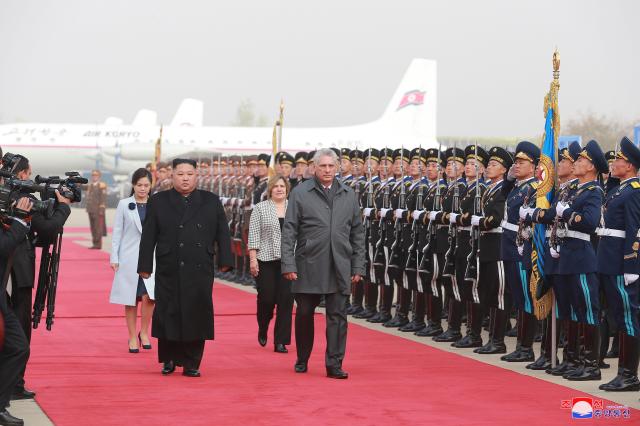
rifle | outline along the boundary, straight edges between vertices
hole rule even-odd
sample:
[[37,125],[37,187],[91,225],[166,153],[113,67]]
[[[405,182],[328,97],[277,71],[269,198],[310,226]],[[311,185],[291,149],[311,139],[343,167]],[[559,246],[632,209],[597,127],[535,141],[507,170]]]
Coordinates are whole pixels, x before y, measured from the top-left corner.
[[[448,232],[449,236],[448,240],[449,244],[449,248],[445,254],[445,266],[443,270],[443,276],[455,276],[455,253],[457,245],[457,226],[450,222]],[[454,160],[453,164],[454,170],[454,177],[456,180],[454,183],[454,188],[452,204],[451,213],[459,213],[459,200],[460,196],[459,187],[457,180],[457,161]],[[454,156],[457,148],[457,143],[454,143]]]
[[218,194],[221,198],[222,196],[222,169],[221,158],[221,154],[218,154]]
[[[372,284],[376,283],[374,270],[373,267],[373,259],[374,250],[376,245],[373,240],[373,236],[371,232],[371,220],[370,216],[366,216],[364,222],[364,224],[368,257],[370,273],[370,280]],[[369,147],[369,151],[367,167],[368,180],[365,207],[369,209],[373,208],[373,181],[371,163],[371,147]]]
[[[479,226],[472,226],[471,233],[471,250],[467,258],[467,267],[466,267],[464,279],[474,282],[478,282],[480,269],[479,266],[480,238],[480,233]],[[481,215],[482,208],[481,203],[480,185],[478,159],[478,148],[477,141],[476,139],[475,148],[476,157],[475,162],[476,184],[473,209],[473,215]]]
[[[402,265],[402,237],[404,225],[401,219],[396,218],[394,224],[394,241],[391,247],[391,254],[389,262],[389,268],[401,269],[404,265]],[[406,210],[406,189],[404,179],[404,156],[403,145],[401,148],[401,176],[399,200],[398,205],[398,209]]]
[[[379,237],[376,245],[373,264],[376,266],[386,267],[388,255],[387,246],[387,221],[385,217],[381,216],[379,220]],[[387,176],[387,180],[383,189],[382,209],[390,209],[390,192],[391,178]],[[388,175],[388,167],[385,161],[385,175]],[[390,284],[385,273],[385,285],[390,285]]]
[[[418,268],[418,272],[423,272],[429,274],[434,274],[434,269],[433,256],[431,256],[435,248],[437,237],[437,226],[430,220],[427,227],[427,237],[425,246],[423,249],[423,256]],[[435,185],[436,187],[432,211],[441,211],[441,190],[440,186],[441,172],[441,152],[442,144],[440,140],[438,150],[437,177]]]

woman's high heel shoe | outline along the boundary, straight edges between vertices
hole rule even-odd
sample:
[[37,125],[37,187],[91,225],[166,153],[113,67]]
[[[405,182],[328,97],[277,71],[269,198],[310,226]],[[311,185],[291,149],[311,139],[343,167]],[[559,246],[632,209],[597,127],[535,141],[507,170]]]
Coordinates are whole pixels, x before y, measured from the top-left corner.
[[148,350],[152,349],[152,348],[151,344],[143,344],[141,339],[140,332],[138,335],[138,339],[140,343],[140,347],[141,345],[143,349]]
[[[129,353],[139,353],[139,348],[131,348],[129,345]],[[128,339],[128,344],[130,344],[130,342]]]

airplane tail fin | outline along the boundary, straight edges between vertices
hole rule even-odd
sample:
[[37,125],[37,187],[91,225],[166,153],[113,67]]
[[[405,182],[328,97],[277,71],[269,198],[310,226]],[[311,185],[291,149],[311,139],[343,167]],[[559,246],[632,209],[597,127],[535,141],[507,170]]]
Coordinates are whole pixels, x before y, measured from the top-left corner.
[[178,126],[201,127],[203,124],[203,102],[199,100],[186,98],[182,101],[171,123],[171,126]]
[[137,113],[132,123],[132,126],[137,127],[151,127],[157,125],[157,112],[151,110],[145,109],[140,109]]
[[417,139],[423,142],[423,147],[436,144],[436,117],[437,95],[437,62],[433,60],[421,59],[417,58],[412,61],[379,121],[381,125],[388,128],[392,137],[397,138],[408,138]]

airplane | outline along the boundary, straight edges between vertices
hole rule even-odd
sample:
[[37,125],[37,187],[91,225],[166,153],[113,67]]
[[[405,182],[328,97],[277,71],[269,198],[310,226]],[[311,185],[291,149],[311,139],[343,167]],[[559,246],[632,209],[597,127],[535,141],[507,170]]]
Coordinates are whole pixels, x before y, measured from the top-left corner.
[[[67,124],[21,123],[0,125],[0,146],[4,152],[19,153],[29,158],[33,170],[41,175],[61,174],[63,170],[88,170],[96,168],[125,176],[137,168],[142,167],[153,159],[160,128],[157,122],[157,113],[147,109],[139,111],[130,125],[124,124],[122,119],[110,117],[102,124]],[[281,149],[291,153],[316,150],[323,147],[354,148],[415,147],[420,145],[424,148],[436,147],[437,61],[415,58],[411,63],[381,117],[373,122],[351,126],[319,128],[283,128]],[[169,126],[163,126],[161,149],[163,159],[196,153],[204,158],[215,155],[252,155],[272,152],[272,127],[217,127],[203,126],[203,103],[195,99],[184,99]]]

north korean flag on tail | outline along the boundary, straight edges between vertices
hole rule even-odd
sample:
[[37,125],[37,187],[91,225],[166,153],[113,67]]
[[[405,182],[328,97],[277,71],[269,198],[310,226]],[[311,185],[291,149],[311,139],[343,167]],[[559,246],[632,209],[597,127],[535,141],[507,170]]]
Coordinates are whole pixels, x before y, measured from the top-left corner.
[[425,91],[413,90],[404,94],[397,108],[399,110],[409,105],[422,105],[424,102]]

